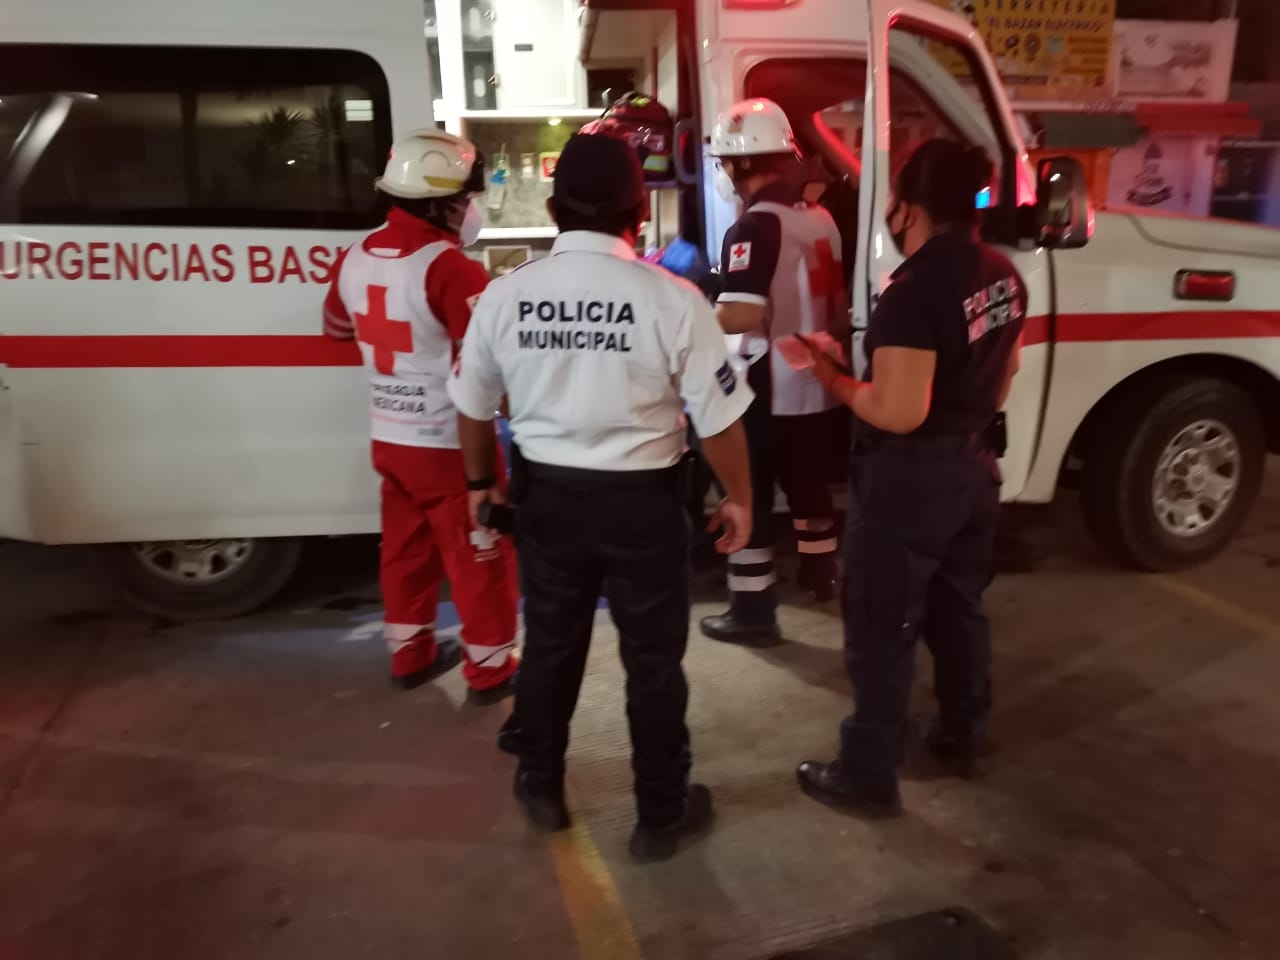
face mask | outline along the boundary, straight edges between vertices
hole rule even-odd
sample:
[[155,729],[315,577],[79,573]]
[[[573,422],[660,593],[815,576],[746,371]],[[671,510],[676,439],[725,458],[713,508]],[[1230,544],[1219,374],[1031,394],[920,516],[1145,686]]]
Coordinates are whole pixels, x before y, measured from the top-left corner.
[[892,224],[895,218],[900,211],[901,207],[901,203],[895,203],[890,210],[886,220],[886,225],[889,227],[891,239],[901,255],[905,256],[905,245],[907,229],[904,216],[902,227],[896,232],[893,231]]
[[468,247],[475,243],[483,225],[483,215],[477,203],[474,199],[469,202],[461,225],[459,229],[459,236],[464,247]]
[[718,167],[715,178],[715,187],[718,194],[726,203],[735,203],[738,199],[737,190],[732,180],[722,167]]

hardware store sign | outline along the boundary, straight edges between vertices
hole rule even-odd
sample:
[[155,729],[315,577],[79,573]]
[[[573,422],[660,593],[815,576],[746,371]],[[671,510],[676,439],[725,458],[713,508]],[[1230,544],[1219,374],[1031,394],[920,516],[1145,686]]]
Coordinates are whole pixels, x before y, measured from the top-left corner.
[[1089,98],[1109,95],[1116,0],[933,0],[938,5],[967,17],[979,30],[1013,99]]

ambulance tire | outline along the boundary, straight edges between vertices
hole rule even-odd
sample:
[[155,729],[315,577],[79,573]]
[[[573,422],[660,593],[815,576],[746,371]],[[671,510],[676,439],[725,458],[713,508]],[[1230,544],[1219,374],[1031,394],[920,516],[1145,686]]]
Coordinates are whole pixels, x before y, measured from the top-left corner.
[[172,545],[190,550],[205,546],[214,548],[235,545],[235,551],[225,550],[233,557],[233,563],[210,567],[207,574],[197,573],[185,578],[175,572],[173,562],[157,561],[156,554],[163,554],[165,544],[113,544],[100,547],[100,558],[116,580],[125,600],[143,612],[174,621],[229,619],[255,611],[273,599],[284,587],[296,571],[302,554],[302,541],[298,538],[265,538],[233,541],[203,541]]
[[[1247,517],[1261,489],[1267,448],[1264,428],[1259,412],[1249,396],[1228,381],[1207,377],[1191,381],[1165,379],[1139,384],[1104,411],[1086,447],[1081,492],[1085,521],[1094,537],[1122,563],[1149,572],[1168,572],[1194,567],[1221,552]],[[1201,423],[1218,423],[1234,437],[1234,492],[1225,509],[1197,533],[1173,534],[1159,519],[1155,488],[1162,457],[1172,442],[1189,429]]]

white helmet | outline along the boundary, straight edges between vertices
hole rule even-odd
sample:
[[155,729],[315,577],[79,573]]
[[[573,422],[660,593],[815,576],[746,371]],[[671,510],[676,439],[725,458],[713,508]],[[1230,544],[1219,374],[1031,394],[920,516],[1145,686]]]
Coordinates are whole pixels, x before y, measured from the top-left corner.
[[472,143],[455,135],[435,129],[421,129],[407,132],[395,141],[382,176],[375,181],[376,189],[402,199],[442,198],[465,193],[481,193],[484,189],[484,162]]
[[716,157],[726,157],[780,154],[799,154],[790,122],[781,107],[770,99],[756,98],[737,103],[718,116],[710,141],[710,154]]

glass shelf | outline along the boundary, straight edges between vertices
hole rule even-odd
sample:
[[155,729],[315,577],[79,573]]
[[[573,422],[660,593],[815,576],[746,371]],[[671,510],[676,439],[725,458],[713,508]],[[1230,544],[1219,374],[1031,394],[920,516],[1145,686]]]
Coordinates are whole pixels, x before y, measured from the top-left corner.
[[[545,207],[553,186],[550,175],[560,151],[586,119],[575,120],[558,117],[504,117],[467,115],[461,120],[462,132],[485,156],[489,180],[486,193],[480,200],[486,230],[503,231],[493,237],[534,237],[547,230],[554,237],[554,224]],[[482,232],[482,240],[491,236]]]

